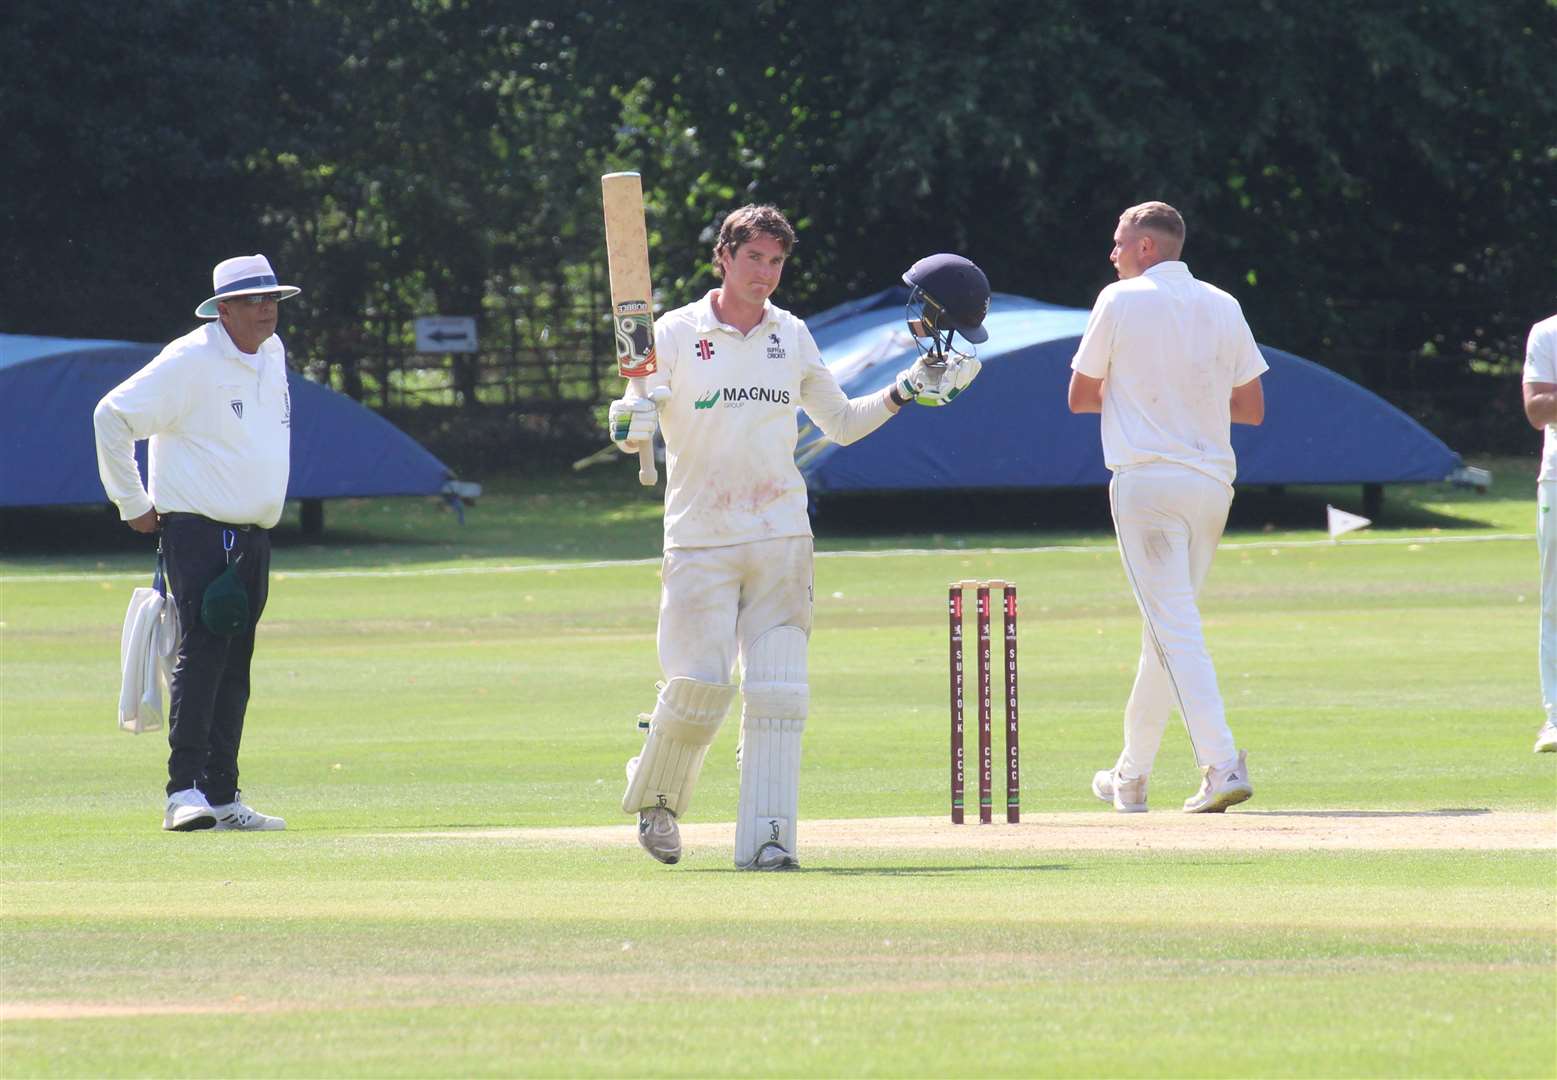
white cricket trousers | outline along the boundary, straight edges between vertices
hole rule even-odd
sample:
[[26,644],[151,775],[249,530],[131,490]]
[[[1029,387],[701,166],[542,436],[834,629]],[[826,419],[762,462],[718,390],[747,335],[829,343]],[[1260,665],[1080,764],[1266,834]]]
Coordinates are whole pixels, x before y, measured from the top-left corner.
[[1142,647],[1136,679],[1124,715],[1124,746],[1115,769],[1130,778],[1150,775],[1172,708],[1177,708],[1186,726],[1198,766],[1223,765],[1238,756],[1226,718],[1213,664],[1204,639],[1197,601],[1225,526],[1233,494],[1229,486],[1189,467],[1166,463],[1153,463],[1119,470],[1110,483],[1111,506],[1124,570],[1143,617]]
[[717,683],[729,682],[738,660],[743,674],[750,645],[763,633],[778,626],[793,625],[810,635],[813,603],[813,541],[808,535],[711,548],[674,548],[666,551],[662,562],[662,592],[657,641],[660,664],[666,679],[681,676]]
[[1543,704],[1547,718],[1557,718],[1557,523],[1554,519],[1554,502],[1557,498],[1557,480],[1538,482],[1538,502],[1537,535],[1540,558],[1540,589],[1541,601],[1539,652],[1540,684]]

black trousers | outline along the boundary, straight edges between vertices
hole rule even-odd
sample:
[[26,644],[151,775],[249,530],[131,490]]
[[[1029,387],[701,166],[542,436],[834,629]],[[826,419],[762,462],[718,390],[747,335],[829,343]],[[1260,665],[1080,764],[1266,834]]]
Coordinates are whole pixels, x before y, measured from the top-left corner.
[[[250,670],[256,627],[267,600],[270,557],[270,535],[262,528],[227,525],[192,515],[174,514],[162,518],[161,543],[166,565],[168,587],[175,600],[180,621],[181,636],[170,689],[168,794],[197,786],[214,806],[234,801],[238,788],[238,758],[250,688]],[[224,549],[224,530],[234,537],[230,558],[238,563],[237,575],[247,589],[251,620],[247,630],[233,637],[220,637],[209,632],[199,617],[204,588],[226,569],[230,556]]]

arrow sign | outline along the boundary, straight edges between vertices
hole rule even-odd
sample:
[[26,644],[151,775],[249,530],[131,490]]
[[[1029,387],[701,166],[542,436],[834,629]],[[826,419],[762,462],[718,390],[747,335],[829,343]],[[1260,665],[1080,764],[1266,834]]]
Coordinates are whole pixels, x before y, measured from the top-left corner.
[[417,351],[425,353],[472,353],[477,351],[477,338],[476,321],[474,317],[451,316],[419,317],[415,321],[416,345]]

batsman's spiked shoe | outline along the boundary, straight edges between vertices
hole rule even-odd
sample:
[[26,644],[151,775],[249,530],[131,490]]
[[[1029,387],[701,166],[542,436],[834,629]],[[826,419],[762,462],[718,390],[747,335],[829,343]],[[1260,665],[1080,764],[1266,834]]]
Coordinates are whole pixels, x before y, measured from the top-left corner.
[[1534,753],[1557,752],[1557,722],[1549,718],[1539,730],[1534,746]]
[[284,818],[264,814],[254,810],[241,801],[241,794],[233,802],[212,807],[216,820],[215,828],[220,831],[224,830],[247,831],[277,831],[286,829]]
[[799,869],[798,859],[789,851],[779,843],[770,841],[759,848],[751,864],[743,868],[764,871],[777,871]]
[[216,816],[204,794],[195,788],[180,790],[168,796],[163,825],[164,831],[193,831],[211,829],[216,825]]
[[1147,797],[1148,777],[1130,778],[1119,777],[1116,770],[1102,770],[1094,775],[1092,786],[1093,794],[1103,801],[1111,803],[1118,813],[1141,813],[1147,811]]
[[1225,769],[1209,766],[1203,769],[1203,779],[1199,791],[1184,803],[1183,810],[1187,813],[1223,813],[1228,807],[1247,801],[1254,794],[1246,766],[1246,752],[1240,751],[1236,763]]
[[660,862],[670,865],[677,863],[680,859],[682,851],[678,825],[674,814],[666,807],[654,806],[639,810],[638,840],[640,844],[648,854]]

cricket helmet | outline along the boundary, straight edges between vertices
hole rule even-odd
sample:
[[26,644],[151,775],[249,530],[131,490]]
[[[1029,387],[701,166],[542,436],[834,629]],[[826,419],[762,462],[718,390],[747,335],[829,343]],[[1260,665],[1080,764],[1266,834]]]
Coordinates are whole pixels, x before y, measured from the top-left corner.
[[969,343],[978,344],[987,341],[988,335],[982,324],[990,306],[991,292],[988,280],[982,270],[970,260],[952,253],[937,253],[919,260],[902,275],[902,280],[911,287],[907,305],[909,325],[917,337],[935,339],[931,352],[939,353],[949,348],[953,333],[960,333]]

